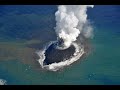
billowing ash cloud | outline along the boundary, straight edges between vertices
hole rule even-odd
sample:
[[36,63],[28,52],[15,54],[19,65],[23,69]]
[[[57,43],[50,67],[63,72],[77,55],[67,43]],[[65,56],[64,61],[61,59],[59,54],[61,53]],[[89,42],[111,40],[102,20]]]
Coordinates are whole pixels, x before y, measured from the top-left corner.
[[77,38],[82,31],[83,33],[83,35],[87,38],[89,38],[91,34],[90,34],[92,30],[92,28],[89,24],[87,18],[87,13],[86,15],[87,9],[88,7],[92,7],[92,8],[95,6],[91,5],[60,5],[59,7],[58,5],[58,10],[55,14],[56,18],[56,25],[55,30],[57,34],[58,38],[58,39],[62,39],[63,41],[63,45],[66,49],[67,48],[71,45],[72,42],[76,41]]

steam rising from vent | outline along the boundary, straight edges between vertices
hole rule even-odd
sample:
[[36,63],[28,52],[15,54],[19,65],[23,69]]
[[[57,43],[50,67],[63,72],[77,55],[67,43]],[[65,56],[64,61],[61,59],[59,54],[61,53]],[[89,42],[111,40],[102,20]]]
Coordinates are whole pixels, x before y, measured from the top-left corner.
[[[38,60],[42,68],[52,71],[56,71],[64,67],[65,66],[67,66],[80,59],[86,52],[88,48],[88,46],[86,44],[86,38],[90,38],[92,34],[92,30],[93,30],[91,26],[89,21],[87,19],[87,13],[86,15],[87,9],[88,7],[92,7],[93,9],[93,5],[60,5],[59,7],[58,5],[58,10],[55,14],[56,18],[56,25],[55,30],[57,35],[57,39],[56,41],[52,41],[44,47],[44,49],[36,53],[39,55],[40,59]],[[79,41],[80,42],[76,41],[78,36],[80,37]]]
[[55,14],[56,18],[56,25],[55,30],[58,37],[57,36],[58,40],[58,41],[62,40],[62,43],[57,46],[60,49],[61,48],[65,49],[69,47],[71,47],[69,46],[73,43],[72,42],[76,41],[78,36],[79,36],[79,34],[83,32],[83,35],[87,38],[89,38],[91,35],[92,28],[91,27],[88,23],[87,16],[86,11],[87,13],[87,8],[90,7],[94,8],[93,7],[95,6],[91,5],[60,5],[59,7],[58,5],[58,10]]

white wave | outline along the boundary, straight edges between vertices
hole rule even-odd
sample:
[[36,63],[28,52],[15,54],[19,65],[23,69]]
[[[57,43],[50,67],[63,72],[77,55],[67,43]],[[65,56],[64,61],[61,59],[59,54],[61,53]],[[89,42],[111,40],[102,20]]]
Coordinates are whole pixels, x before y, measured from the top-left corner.
[[6,83],[7,81],[3,79],[0,79],[0,85],[6,85]]
[[[43,63],[46,57],[45,56],[45,52],[51,44],[55,43],[53,42],[49,44],[48,44],[47,48],[46,46],[43,50],[41,50],[38,52],[36,53],[39,55],[40,59],[38,61],[40,64],[42,68],[52,71],[56,71],[64,67],[65,66],[67,66],[78,60],[84,53],[84,48],[79,45],[76,43],[72,43],[73,46],[74,44],[75,50],[73,57],[69,58],[71,59],[65,60],[60,60],[62,61],[58,63],[54,63],[47,65],[43,65]],[[56,42],[56,41],[55,40],[55,42]]]

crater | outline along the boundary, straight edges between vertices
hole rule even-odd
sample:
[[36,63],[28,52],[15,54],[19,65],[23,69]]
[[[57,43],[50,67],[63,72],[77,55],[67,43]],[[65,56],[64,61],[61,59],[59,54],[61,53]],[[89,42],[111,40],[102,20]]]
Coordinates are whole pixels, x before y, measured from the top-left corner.
[[75,47],[76,46],[72,45],[68,48],[63,50],[55,48],[56,44],[54,43],[52,44],[48,47],[48,48],[45,53],[45,57],[46,57],[43,63],[45,64],[43,65],[48,65],[56,62],[57,63],[58,63],[67,59],[71,58],[75,52]]

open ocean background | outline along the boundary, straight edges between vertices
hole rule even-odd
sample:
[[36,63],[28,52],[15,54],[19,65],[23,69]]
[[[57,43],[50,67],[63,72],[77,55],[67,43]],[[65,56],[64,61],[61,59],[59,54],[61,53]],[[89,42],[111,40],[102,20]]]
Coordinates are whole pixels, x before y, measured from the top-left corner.
[[[93,26],[94,30],[94,37],[95,38],[91,39],[92,48],[91,54],[82,60],[70,66],[63,69],[62,71],[58,72],[53,72],[37,70],[33,68],[30,68],[30,65],[22,62],[21,63],[21,59],[25,59],[25,60],[29,61],[29,53],[27,53],[27,51],[29,52],[30,48],[28,48],[28,44],[34,46],[33,42],[34,43],[40,43],[41,46],[43,46],[50,41],[55,40],[56,38],[54,30],[55,24],[55,15],[54,15],[57,10],[57,6],[53,5],[1,5],[0,8],[0,79],[2,79],[6,80],[8,85],[32,85],[39,84],[37,85],[49,84],[53,85],[63,84],[67,85],[71,84],[78,85],[111,85],[115,84],[119,85],[120,83],[120,6],[118,5],[95,5],[93,9],[89,8],[87,14],[88,12],[88,18],[91,22]],[[21,53],[25,53],[24,55]]]

